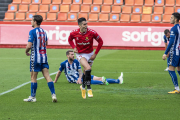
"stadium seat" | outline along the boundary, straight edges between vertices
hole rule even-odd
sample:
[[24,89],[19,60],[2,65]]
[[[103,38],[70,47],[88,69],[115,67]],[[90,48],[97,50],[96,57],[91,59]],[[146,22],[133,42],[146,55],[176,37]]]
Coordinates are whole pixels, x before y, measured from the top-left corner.
[[68,21],[77,21],[77,13],[68,13]]
[[25,13],[16,13],[15,21],[16,20],[25,20]]
[[154,14],[163,14],[163,7],[159,7],[155,6],[154,9]]
[[72,1],[70,0],[62,0],[62,4],[68,4],[68,5],[72,3]]
[[112,6],[112,10],[111,13],[121,13],[121,6]]
[[78,5],[82,4],[82,0],[73,0],[73,4],[80,4]]
[[24,20],[28,20],[26,21],[31,20],[32,20],[32,17],[36,14],[34,13],[26,13],[26,19]]
[[154,0],[145,0],[144,6],[153,6],[154,4]]
[[112,5],[123,5],[123,0],[114,0],[114,4]]
[[101,13],[110,13],[111,9],[111,6],[106,6],[108,5],[104,6],[105,5],[101,6]]
[[143,14],[152,14],[152,7],[145,7],[144,5],[143,10]]
[[176,12],[180,13],[180,7],[175,7],[175,12]]
[[166,6],[174,6],[175,4],[175,0],[166,0],[165,5]]
[[19,7],[19,11],[17,12],[27,12],[28,10],[28,5],[21,5],[20,3]]
[[50,21],[55,21],[56,19],[56,13],[47,13],[47,19],[45,20]]
[[17,10],[17,5],[15,4],[9,4],[8,7],[8,11],[6,12],[16,12]]
[[140,22],[140,15],[134,14],[132,14],[131,17],[131,22]]
[[[164,6],[164,0],[155,0],[155,6]],[[170,0],[170,1],[171,1],[172,0]]]
[[170,14],[174,13],[174,7],[165,7],[164,14]]
[[57,4],[57,5],[61,4],[61,0],[52,0],[52,4]]
[[49,10],[49,6],[47,5],[40,5],[39,8],[39,12],[48,12]]
[[21,4],[22,0],[13,0],[12,3],[13,4]]
[[133,6],[134,4],[134,0],[125,0],[125,5],[128,6]]
[[31,5],[33,4],[29,5],[29,12],[38,12],[38,5]]
[[121,22],[129,22],[130,20],[130,15],[128,14],[121,14],[120,21]]
[[14,13],[7,13],[6,11],[5,15],[4,20],[14,20]]
[[86,13],[90,12],[90,5],[83,5],[82,3],[81,7],[81,11],[79,12]]
[[66,21],[67,19],[67,13],[58,13],[58,19],[56,20],[61,21]]
[[152,15],[152,22],[159,22],[157,23],[161,22],[161,15]]
[[103,5],[112,5],[113,4],[113,0],[104,0]]
[[143,4],[144,0],[134,0],[134,5],[137,6],[143,6]]
[[100,11],[100,6],[98,5],[92,5],[91,8],[91,12],[94,13],[99,13]]
[[142,14],[141,18],[141,22],[143,23],[146,22],[144,23],[149,23],[151,20],[151,15],[148,15]]
[[163,17],[162,22],[165,23],[170,23],[170,21],[171,15],[163,15]]
[[176,0],[176,1],[175,5],[178,6],[180,6],[180,0]]
[[74,4],[76,5],[72,4],[70,10],[70,12],[79,12],[80,10],[80,5],[78,5]]
[[83,0],[83,4],[86,4],[91,5],[92,4],[92,0]]
[[115,22],[115,21],[119,22],[119,14],[112,14],[111,12],[110,16],[109,21]]
[[140,7],[134,6],[133,9],[133,14],[141,14],[142,12],[142,7]]
[[108,15],[110,14],[99,14],[99,21],[103,22],[107,22],[109,19]]
[[43,20],[46,20],[46,13],[37,13],[37,15],[41,15],[43,18]]
[[32,4],[41,4],[41,0],[32,0]]
[[88,21],[98,21],[98,14],[92,13],[90,13],[89,16]]
[[21,4],[31,4],[31,0],[22,0]]
[[69,5],[61,5],[60,8],[60,12],[69,12]]
[[[49,4],[47,5],[51,4],[51,0],[42,0],[42,3],[40,4]],[[53,1],[54,1],[55,0],[53,0]],[[59,0],[60,1],[62,0]],[[57,0],[56,0],[56,1],[57,1]]]
[[103,0],[93,0],[93,5],[102,5]]
[[84,19],[85,17],[87,21],[88,17],[88,14],[86,13],[79,13],[78,18],[84,17]]
[[51,3],[50,7],[50,11],[48,12],[54,12],[55,13],[59,12],[59,5],[52,5]]
[[122,11],[122,13],[130,14],[132,11],[132,10],[131,6],[123,6]]

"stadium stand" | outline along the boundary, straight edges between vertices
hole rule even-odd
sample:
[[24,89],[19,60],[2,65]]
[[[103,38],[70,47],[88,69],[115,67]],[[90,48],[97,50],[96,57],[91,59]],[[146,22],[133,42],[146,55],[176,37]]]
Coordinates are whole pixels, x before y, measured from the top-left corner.
[[[131,23],[129,22],[138,23],[155,23],[166,23],[169,21],[170,15],[174,12],[179,12],[180,14],[180,0],[4,0],[4,2],[0,4],[0,20],[9,21],[15,21],[17,20],[28,21],[31,19],[31,15],[38,14],[40,14],[44,16],[43,20],[48,21],[63,21],[61,22],[76,21],[80,17],[85,17],[88,21],[93,22],[122,22]],[[20,18],[15,15],[21,15],[21,17]],[[20,13],[25,13],[23,14],[18,14]],[[14,15],[14,17],[11,16]]]

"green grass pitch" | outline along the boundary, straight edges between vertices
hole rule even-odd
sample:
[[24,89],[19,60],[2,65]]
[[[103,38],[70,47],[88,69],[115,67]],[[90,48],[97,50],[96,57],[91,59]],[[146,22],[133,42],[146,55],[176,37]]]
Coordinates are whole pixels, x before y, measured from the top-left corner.
[[[82,99],[79,87],[80,85],[68,83],[63,72],[55,86],[56,94],[58,99],[58,103],[52,103],[50,91],[44,78],[38,81],[38,86],[36,98],[38,102],[34,103],[23,102],[23,99],[28,97],[30,94],[30,83],[18,89],[0,96],[0,120],[73,120],[153,120],[175,120],[179,119],[180,94],[167,94],[167,92],[174,89],[171,79],[168,73],[163,70],[167,67],[166,62],[162,60],[163,51],[128,50],[101,50],[98,55],[92,67],[92,75],[100,76],[104,76],[107,78],[113,78],[117,79],[122,71],[124,74],[124,84],[95,85],[92,85],[92,88],[94,97],[90,98]],[[25,49],[4,49],[0,48],[0,94],[26,82],[30,81],[29,62],[29,58],[25,54]],[[66,59],[65,53],[66,49],[47,49],[50,72],[51,73],[58,71],[59,64]],[[42,73],[39,73],[38,78],[42,77]],[[55,74],[50,77],[54,80]],[[177,79],[180,79],[179,75]]]

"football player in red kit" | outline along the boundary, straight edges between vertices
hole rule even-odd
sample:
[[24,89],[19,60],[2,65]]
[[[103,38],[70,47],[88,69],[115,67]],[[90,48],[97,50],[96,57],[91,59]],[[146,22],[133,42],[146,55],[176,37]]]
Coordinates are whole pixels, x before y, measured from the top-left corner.
[[[87,84],[88,97],[93,97],[92,90],[90,85],[91,81],[91,68],[92,64],[101,48],[103,44],[103,42],[101,38],[97,33],[97,32],[87,27],[87,23],[86,19],[82,17],[78,19],[78,23],[79,29],[76,29],[71,32],[69,37],[68,40],[69,44],[71,45],[74,50],[75,54],[76,52],[76,57],[77,59],[83,67],[84,69],[82,88],[80,85],[80,87],[82,94],[82,96],[85,100],[86,98],[86,92],[85,87]],[[95,39],[98,43],[98,44],[97,48],[95,52],[93,52],[93,39]],[[73,40],[75,40],[75,45],[73,41]],[[80,82],[82,81],[77,81]]]

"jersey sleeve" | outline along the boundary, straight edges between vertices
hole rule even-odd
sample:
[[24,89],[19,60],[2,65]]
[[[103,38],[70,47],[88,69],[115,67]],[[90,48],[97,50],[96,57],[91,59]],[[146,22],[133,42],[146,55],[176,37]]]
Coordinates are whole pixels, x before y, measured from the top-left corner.
[[166,50],[164,54],[166,54],[166,56],[169,52],[175,40],[175,37],[177,33],[177,28],[173,27],[170,32],[170,38],[169,43]]
[[78,60],[77,63],[77,68],[80,69],[81,69],[81,66]]
[[45,31],[45,41],[48,41],[47,35]]
[[64,70],[64,65],[65,64],[61,63],[59,69],[61,72]]
[[99,54],[98,53],[100,50],[103,44],[103,40],[102,39],[98,34],[97,32],[93,32],[94,36],[93,34],[93,38],[98,42],[97,50],[96,48],[95,54]]
[[167,43],[167,40],[165,34],[163,38],[164,39],[164,43]]
[[74,50],[75,46],[75,45],[73,41],[73,32],[71,32],[69,36],[68,41],[70,45]]
[[29,32],[29,36],[28,41],[29,42],[33,43],[34,38],[32,30]]

